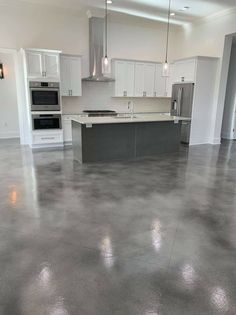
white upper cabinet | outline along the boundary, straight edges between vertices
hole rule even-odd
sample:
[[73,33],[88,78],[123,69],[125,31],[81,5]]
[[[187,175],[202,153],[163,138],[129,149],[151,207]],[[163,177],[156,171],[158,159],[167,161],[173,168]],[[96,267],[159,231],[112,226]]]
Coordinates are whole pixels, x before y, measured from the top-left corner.
[[196,78],[196,67],[197,63],[195,58],[193,59],[189,59],[178,61],[174,63],[173,74],[173,82],[195,82]]
[[115,60],[114,62],[114,66],[115,86],[115,96],[120,97],[130,97],[134,96],[134,82],[135,64],[134,62],[119,60]]
[[166,91],[165,96],[167,97],[171,97],[172,95],[172,90],[173,80],[173,76],[174,64],[170,64],[169,69],[169,75],[166,79]]
[[166,87],[167,85],[167,78],[162,76],[162,64],[156,64],[155,79],[155,83],[154,96],[157,97],[166,97],[167,95]]
[[62,96],[81,96],[82,94],[82,72],[81,57],[77,56],[73,56],[63,55],[61,57],[61,92]]
[[41,52],[34,51],[30,52],[27,51],[26,53],[26,57],[27,67],[28,77],[32,77],[37,78],[42,77],[43,73],[43,56]]
[[44,53],[44,64],[45,76],[48,78],[59,78],[60,74],[59,60],[59,56],[58,54],[48,53]]
[[135,97],[152,97],[154,96],[155,76],[155,64],[151,63],[142,63],[136,62],[135,65]]
[[27,50],[26,53],[27,76],[28,78],[35,79],[50,79],[59,80],[60,78],[59,53],[49,52],[29,50]]

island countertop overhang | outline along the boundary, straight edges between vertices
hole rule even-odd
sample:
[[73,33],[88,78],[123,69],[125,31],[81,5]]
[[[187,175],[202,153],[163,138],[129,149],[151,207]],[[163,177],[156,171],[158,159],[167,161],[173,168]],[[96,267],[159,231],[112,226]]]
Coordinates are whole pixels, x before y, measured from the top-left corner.
[[163,122],[169,122],[173,121],[173,122],[177,123],[180,121],[191,121],[191,119],[186,117],[177,116],[173,116],[164,114],[154,114],[150,115],[140,114],[136,114],[130,115],[126,114],[122,116],[119,115],[114,117],[78,117],[71,120],[73,120],[83,125],[106,124],[128,123],[132,123]]

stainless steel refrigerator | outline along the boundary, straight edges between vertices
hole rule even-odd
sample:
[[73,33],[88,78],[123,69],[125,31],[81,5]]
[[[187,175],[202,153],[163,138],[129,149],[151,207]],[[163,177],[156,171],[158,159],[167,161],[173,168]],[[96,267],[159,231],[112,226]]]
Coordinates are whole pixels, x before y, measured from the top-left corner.
[[[194,88],[194,83],[181,83],[179,84],[173,84],[172,91],[171,113],[171,115],[175,116],[179,116],[186,117],[191,119],[192,115],[193,100]],[[181,142],[187,144],[189,144],[190,139],[191,121],[184,121],[182,122],[181,133]]]

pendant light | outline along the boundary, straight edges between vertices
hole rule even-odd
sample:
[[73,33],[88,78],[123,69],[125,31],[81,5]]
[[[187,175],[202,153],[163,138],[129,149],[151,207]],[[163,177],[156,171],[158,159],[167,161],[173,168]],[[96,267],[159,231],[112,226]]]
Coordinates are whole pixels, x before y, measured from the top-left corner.
[[105,0],[105,55],[102,61],[102,65],[103,65],[102,69],[102,73],[105,74],[110,74],[111,72],[111,65],[110,61],[108,57],[108,0]]
[[4,79],[4,72],[3,65],[4,64],[0,63],[0,79]]
[[162,76],[167,77],[169,76],[169,69],[168,56],[169,40],[170,24],[171,2],[171,0],[169,0],[168,16],[167,31],[166,47],[166,51],[165,62],[163,63]]

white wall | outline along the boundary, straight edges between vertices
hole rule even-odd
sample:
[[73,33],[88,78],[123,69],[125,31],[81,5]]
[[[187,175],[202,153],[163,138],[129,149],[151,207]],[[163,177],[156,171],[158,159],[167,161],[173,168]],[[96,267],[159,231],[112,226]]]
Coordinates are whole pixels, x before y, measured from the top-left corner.
[[[0,12],[0,17],[1,23],[5,27],[0,29],[1,46],[9,48],[42,48],[63,50],[63,53],[83,55],[83,77],[88,76],[89,34],[89,28],[88,19],[85,13],[63,9],[57,9],[47,6],[35,5],[21,2],[19,6],[14,5],[2,6]],[[109,16],[109,30],[108,28],[109,44],[108,51],[111,58],[127,58],[140,60],[159,61],[163,61],[165,56],[166,24],[162,23],[129,16],[127,15],[113,14]],[[92,93],[93,98],[85,96],[89,94],[85,87],[84,96],[81,100],[69,99],[64,100],[64,112],[77,112],[78,104],[88,108],[100,105],[103,108],[119,104],[122,108],[126,105],[126,101],[109,99],[108,105],[109,87],[108,90],[104,84],[94,89],[98,94]],[[163,108],[163,102],[158,101],[142,100],[142,102],[136,101],[138,108],[144,111],[150,108],[150,110],[163,111],[164,108],[169,108],[170,101],[164,101],[165,106]],[[171,26],[170,45],[170,59],[174,59],[178,46],[176,40],[176,34],[182,30],[179,26]],[[102,101],[107,102],[104,105]]]
[[[236,32],[236,9],[231,9],[199,20],[192,24],[186,25],[183,30],[183,32],[178,32],[176,36],[181,48],[180,50],[176,51],[176,58],[183,58],[196,55],[220,57],[221,58],[217,75],[217,80],[214,98],[214,111],[211,120],[211,125],[209,126],[211,134],[212,142],[217,144],[220,142],[222,125],[224,107],[225,95],[224,87],[225,81],[225,70],[222,66],[222,60],[224,67],[227,67],[227,48],[225,51],[224,61],[223,58],[225,40],[225,36]],[[227,41],[225,45],[229,45]]]
[[17,102],[16,84],[15,73],[15,68],[14,57],[12,53],[6,52],[2,52],[0,49],[0,62],[3,63],[4,69],[5,78],[2,80],[0,80],[0,138],[12,138],[19,137],[18,109]]
[[132,100],[134,105],[134,112],[153,112],[157,111],[162,112],[170,112],[170,99],[154,99],[150,98],[144,99],[134,98],[130,99],[128,98],[114,98],[110,96],[114,94],[114,83],[105,83],[83,82],[83,97],[63,97],[63,113],[68,114],[79,113],[86,109],[107,109],[114,110],[118,112],[128,112],[128,102]]
[[235,41],[232,46],[228,77],[227,84],[224,113],[223,119],[222,132],[222,138],[231,139],[233,139],[234,119],[234,114],[236,103],[236,41]]

